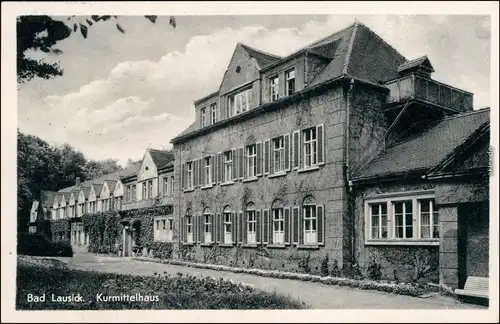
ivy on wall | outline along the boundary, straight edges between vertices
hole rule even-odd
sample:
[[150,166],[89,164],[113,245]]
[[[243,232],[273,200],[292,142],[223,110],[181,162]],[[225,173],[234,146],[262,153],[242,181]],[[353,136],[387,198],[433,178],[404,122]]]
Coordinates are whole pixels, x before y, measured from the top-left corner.
[[55,241],[59,240],[68,241],[70,240],[70,223],[68,219],[59,219],[61,220],[56,220],[52,221],[50,228],[52,235],[53,240]]
[[117,211],[108,211],[108,212],[84,215],[82,219],[84,231],[89,234],[89,252],[98,253],[105,253],[118,254],[118,248],[117,243],[121,242],[121,234],[120,217]]

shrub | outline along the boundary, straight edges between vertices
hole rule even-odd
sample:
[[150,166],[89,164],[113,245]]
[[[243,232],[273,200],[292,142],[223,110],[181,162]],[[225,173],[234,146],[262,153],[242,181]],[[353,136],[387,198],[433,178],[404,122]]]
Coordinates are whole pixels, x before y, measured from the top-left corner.
[[325,257],[323,260],[321,265],[320,270],[322,276],[328,276],[329,272],[328,265],[329,258],[327,253]]
[[339,268],[337,259],[334,259],[333,265],[332,268],[331,276],[335,277],[339,277],[341,276],[341,272]]
[[378,264],[373,260],[371,260],[368,266],[367,271],[367,277],[372,280],[380,280],[382,276],[381,270],[381,266]]
[[48,240],[43,236],[39,234],[32,234],[20,233],[18,236],[17,248],[18,254],[22,255],[41,256],[50,256],[69,257],[73,257],[73,251],[71,246],[69,242],[65,241],[52,242]]

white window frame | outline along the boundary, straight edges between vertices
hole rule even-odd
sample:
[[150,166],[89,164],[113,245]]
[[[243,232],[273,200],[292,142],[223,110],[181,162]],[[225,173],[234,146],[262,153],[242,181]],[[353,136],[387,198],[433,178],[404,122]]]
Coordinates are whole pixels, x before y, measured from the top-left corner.
[[[435,205],[435,200],[431,198],[423,198],[425,199],[419,198],[421,199],[417,199],[418,205],[418,218],[419,230],[418,228],[419,239],[439,239],[440,235],[439,226],[439,214]],[[424,225],[422,219],[423,221],[423,214],[429,214],[429,225]],[[429,212],[422,212],[422,203],[425,202],[429,204]],[[429,230],[429,237],[423,237],[423,228],[428,226]],[[435,235],[435,230],[437,226],[437,235]],[[437,219],[437,225],[435,222]]]
[[285,244],[284,229],[284,208],[280,207],[281,208],[275,208],[271,209],[272,215],[272,222],[273,240],[273,244]]
[[223,231],[224,235],[223,240],[224,244],[232,244],[232,212],[227,210],[223,212]]
[[256,244],[257,242],[257,233],[256,229],[257,225],[256,213],[255,208],[252,206],[247,208],[245,212],[246,225],[247,237],[247,243],[250,244]]
[[[296,83],[295,72],[295,68],[294,68],[285,72],[285,80],[286,94],[287,96],[291,95],[296,92]],[[290,94],[290,82],[293,81],[293,90]]]
[[205,186],[211,186],[212,184],[212,157],[210,156],[208,156],[203,159],[204,160],[203,165],[204,163],[204,170],[203,175],[205,179],[204,180]]
[[[303,155],[303,168],[306,169],[313,168],[318,166],[318,147],[317,128],[313,127],[302,131],[303,141],[303,145],[302,149]],[[308,137],[305,135],[309,135],[309,139],[305,139]]]
[[172,176],[174,175],[170,176],[170,196],[173,196],[174,194],[174,176]]
[[154,198],[153,197],[153,180],[149,180],[148,182],[147,180],[148,195],[148,199]]
[[148,199],[147,198],[147,184],[145,180],[143,183],[142,181],[142,200]]
[[185,189],[193,189],[194,187],[194,165],[193,161],[190,161],[186,163],[187,173],[186,186],[188,187]]
[[[433,191],[425,190],[421,191],[414,191],[384,194],[374,196],[365,198],[364,202],[365,224],[365,245],[439,245],[439,237],[434,237],[433,232],[430,238],[421,238],[422,227],[421,229],[422,218],[420,205],[420,201],[431,200],[435,199]],[[412,201],[412,238],[397,238],[395,231],[395,208],[394,203],[403,202],[406,201]],[[372,238],[372,232],[371,204],[387,203],[387,227],[388,233],[387,238]],[[430,219],[433,223],[436,216],[439,222],[439,214],[437,210],[433,204],[433,214]],[[437,228],[439,229],[439,223],[437,221]],[[406,222],[402,224],[407,225]]]
[[210,105],[211,117],[211,123],[214,124],[217,122],[217,103],[213,103]]
[[314,204],[307,204],[303,206],[303,231],[304,245],[316,245],[318,242],[318,235],[317,231],[318,227],[317,212],[316,214],[317,206]]
[[250,88],[241,91],[235,94],[228,97],[229,113],[230,117],[237,115],[244,112],[248,110],[250,110],[250,105],[251,95],[252,89]]
[[169,178],[170,177],[167,176],[163,177],[163,194],[164,196],[168,196],[169,194]]
[[232,151],[228,151],[224,152],[224,183],[227,183],[232,182],[232,168],[233,160]]
[[186,215],[185,217],[186,235],[186,242],[188,243],[192,243],[194,242],[193,231],[193,215]]
[[[281,137],[274,138],[272,141],[272,150],[271,154],[273,154],[274,172],[275,173],[282,173],[286,172],[285,165],[285,153],[284,136],[279,136]],[[276,148],[277,144],[280,144],[280,147]]]
[[202,128],[207,126],[206,111],[206,107],[202,107],[204,108],[201,108],[201,126]]
[[270,80],[269,85],[270,83],[270,101],[275,101],[279,99],[279,75],[277,75],[270,78]]
[[247,178],[253,178],[257,176],[257,149],[256,144],[254,144],[246,146],[245,151],[246,149],[247,169]]
[[211,214],[210,210],[205,210],[203,216],[203,224],[204,238],[204,242],[207,243],[211,243],[212,241],[212,227],[213,225],[211,221],[212,216],[212,212]]

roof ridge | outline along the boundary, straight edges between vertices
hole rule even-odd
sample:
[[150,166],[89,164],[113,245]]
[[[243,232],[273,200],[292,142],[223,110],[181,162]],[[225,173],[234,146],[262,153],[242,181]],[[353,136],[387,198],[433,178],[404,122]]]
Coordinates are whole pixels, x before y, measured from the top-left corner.
[[492,110],[488,106],[487,108],[483,108],[466,112],[455,114],[456,115],[446,116],[446,117],[442,119],[442,121],[451,119],[458,118],[484,112]]
[[357,21],[357,25],[358,24],[363,27],[378,38],[379,39],[399,55],[405,59],[405,61],[407,60],[406,56],[405,56],[394,47],[385,40],[375,32],[367,26],[361,22]]
[[348,71],[349,61],[350,63],[350,57],[351,57],[354,44],[354,42],[357,32],[358,27],[358,23],[357,20],[354,24],[353,30],[349,44],[345,60],[344,59],[344,64],[342,72],[342,74],[347,75]]
[[255,48],[243,43],[239,42],[240,45],[245,48],[252,50],[261,54],[262,54],[273,57],[279,59],[283,59],[283,57],[265,51]]

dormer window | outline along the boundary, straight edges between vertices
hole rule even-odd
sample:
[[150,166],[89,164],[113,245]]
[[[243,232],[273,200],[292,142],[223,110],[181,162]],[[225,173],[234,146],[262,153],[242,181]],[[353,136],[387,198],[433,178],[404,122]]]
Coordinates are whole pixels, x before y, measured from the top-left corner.
[[205,107],[201,109],[201,126],[202,128],[207,126],[206,107],[205,109]]
[[211,124],[215,124],[217,121],[217,103],[214,103],[210,105],[211,115]]
[[294,92],[295,94],[295,69],[291,69],[285,73],[286,85],[286,95],[292,95]]
[[233,95],[228,98],[229,116],[231,117],[239,114],[248,110],[249,110],[250,106],[250,102],[252,93],[252,89],[251,88],[242,91]]
[[270,79],[270,85],[271,101],[275,101],[279,99],[279,76],[276,75]]

